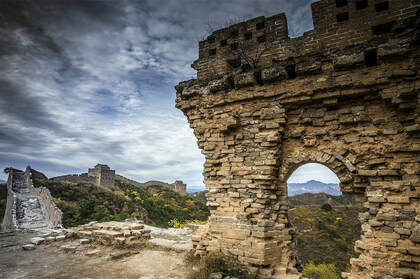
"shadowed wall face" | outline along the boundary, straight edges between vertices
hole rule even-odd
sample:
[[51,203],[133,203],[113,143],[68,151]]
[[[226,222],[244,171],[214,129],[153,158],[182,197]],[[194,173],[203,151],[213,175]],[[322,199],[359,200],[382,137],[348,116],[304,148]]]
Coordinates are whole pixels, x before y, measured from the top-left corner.
[[[315,29],[300,38],[290,39],[270,33],[276,22],[259,18],[257,23],[264,22],[268,42],[259,62],[251,66],[244,55],[254,55],[257,48],[234,49],[227,52],[210,52],[206,55],[205,48],[217,42],[222,33],[242,38],[231,31],[257,27],[252,20],[211,34],[216,38],[200,43],[200,57],[193,65],[198,71],[197,79],[181,82],[177,87],[176,106],[184,112],[206,158],[203,175],[205,184],[209,188],[208,203],[211,213],[209,225],[201,229],[193,241],[198,254],[205,255],[213,250],[233,255],[259,272],[263,276],[274,278],[299,278],[295,252],[294,233],[288,218],[287,180],[293,171],[305,163],[318,162],[331,169],[338,176],[342,194],[353,197],[365,210],[360,215],[362,235],[355,247],[360,256],[351,260],[351,273],[342,275],[346,278],[414,277],[418,276],[419,264],[416,250],[420,240],[419,205],[419,183],[420,121],[419,90],[418,7],[414,1],[391,1],[388,10],[376,10],[370,3],[367,8],[357,7],[349,0],[347,6],[339,6],[336,1],[325,0],[313,4]],[[320,14],[336,20],[327,31]],[[389,30],[385,28],[389,22],[394,22]],[[348,13],[348,16],[338,16],[338,12]],[[363,36],[353,37],[359,31]],[[231,63],[232,57],[240,62]],[[381,251],[376,251],[374,247],[381,247]]]

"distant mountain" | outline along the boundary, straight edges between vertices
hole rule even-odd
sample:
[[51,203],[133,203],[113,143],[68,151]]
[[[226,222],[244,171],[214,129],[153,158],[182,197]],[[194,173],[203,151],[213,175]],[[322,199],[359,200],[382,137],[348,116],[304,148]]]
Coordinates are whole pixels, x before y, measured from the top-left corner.
[[318,181],[314,180],[311,180],[304,183],[288,183],[288,195],[291,196],[304,193],[323,193],[321,192],[331,195],[341,195],[341,190],[340,192],[339,184],[332,183],[328,183],[328,184]]
[[7,182],[7,181],[0,179],[0,184],[6,184]]

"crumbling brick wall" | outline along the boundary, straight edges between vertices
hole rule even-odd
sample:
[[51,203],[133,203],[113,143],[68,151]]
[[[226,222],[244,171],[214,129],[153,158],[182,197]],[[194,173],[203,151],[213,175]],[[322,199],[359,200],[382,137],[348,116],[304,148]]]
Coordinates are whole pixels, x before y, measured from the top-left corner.
[[[390,1],[366,1],[325,0],[311,4],[315,28],[299,38],[289,39],[287,35],[287,21],[283,14],[267,18],[261,17],[217,31],[199,44],[199,59],[192,64],[197,71],[197,78],[177,85],[176,106],[184,112],[198,141],[198,145],[206,159],[203,172],[205,185],[209,188],[208,203],[211,213],[209,224],[193,239],[197,254],[219,251],[233,255],[259,272],[261,276],[276,278],[299,278],[295,255],[293,232],[288,219],[287,179],[296,168],[307,162],[317,162],[328,166],[339,177],[342,193],[356,198],[365,211],[360,216],[362,235],[355,247],[360,256],[351,260],[351,273],[343,275],[347,278],[411,278],[419,278],[420,262],[420,139],[419,92],[420,88],[419,65],[419,2],[412,0]],[[250,65],[246,58],[259,53],[262,55],[255,65]]]

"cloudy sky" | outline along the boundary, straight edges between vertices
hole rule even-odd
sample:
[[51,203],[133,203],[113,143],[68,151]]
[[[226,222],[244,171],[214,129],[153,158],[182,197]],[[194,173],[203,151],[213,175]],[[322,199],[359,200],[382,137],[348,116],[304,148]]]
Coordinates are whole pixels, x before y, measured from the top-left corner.
[[139,181],[154,179],[170,182],[180,178],[190,186],[202,186],[202,167],[204,159],[199,150],[192,132],[183,114],[174,107],[175,93],[173,86],[179,82],[196,76],[190,65],[198,56],[198,41],[206,36],[209,25],[216,28],[231,20],[247,19],[262,15],[268,16],[283,12],[287,14],[290,33],[297,35],[312,28],[309,0],[129,0],[0,0],[0,168],[11,166],[23,169],[27,164],[43,172],[50,177],[63,174],[84,172],[98,162],[108,164],[120,174]]

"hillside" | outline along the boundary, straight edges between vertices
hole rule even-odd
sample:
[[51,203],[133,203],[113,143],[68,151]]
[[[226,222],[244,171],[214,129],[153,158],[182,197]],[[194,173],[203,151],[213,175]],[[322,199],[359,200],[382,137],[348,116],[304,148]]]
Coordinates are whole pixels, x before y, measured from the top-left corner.
[[206,195],[208,192],[208,190],[204,190],[206,191],[202,191],[196,192],[190,195],[196,199],[200,200],[205,203],[206,203],[207,199],[206,201]]
[[345,197],[341,195],[340,196],[325,194],[327,193],[305,193],[296,195],[289,197],[289,206],[293,208],[293,207],[300,206],[321,205],[327,203],[334,206],[345,205],[350,205],[354,203],[353,199],[349,197]]
[[174,218],[182,222],[188,220],[207,220],[209,212],[204,202],[193,197],[179,194],[166,187],[156,186],[152,185],[148,187],[139,187],[116,180],[116,186],[110,187],[100,187],[87,183],[54,182],[34,179],[34,187],[45,186],[50,190],[56,204],[63,212],[63,223],[65,227],[70,227],[86,223],[90,221],[100,221],[121,220],[131,217],[142,219],[148,224],[161,227],[168,227],[168,222]]
[[[290,219],[296,230],[296,236],[298,256],[304,266],[311,261],[316,264],[325,263],[334,263],[339,271],[345,271],[349,265],[349,259],[356,255],[353,249],[355,241],[360,238],[361,228],[358,219],[359,208],[355,207],[350,199],[339,196],[332,196],[324,193],[316,194],[307,193],[290,197],[290,202],[293,208],[289,212]],[[332,207],[324,205],[328,202]]]

